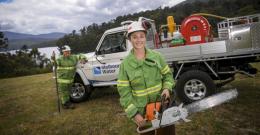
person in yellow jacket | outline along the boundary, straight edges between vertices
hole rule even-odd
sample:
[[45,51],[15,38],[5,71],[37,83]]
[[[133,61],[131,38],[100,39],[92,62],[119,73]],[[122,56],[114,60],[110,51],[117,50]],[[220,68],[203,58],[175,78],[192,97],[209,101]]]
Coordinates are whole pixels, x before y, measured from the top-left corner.
[[70,90],[72,86],[74,79],[74,78],[76,71],[76,66],[79,60],[81,63],[85,63],[86,61],[86,57],[83,55],[71,55],[71,50],[69,46],[67,45],[65,45],[62,50],[63,54],[62,56],[61,56],[56,60],[55,61],[57,65],[57,78],[58,88],[62,106],[65,109],[73,109],[75,108],[73,104],[70,101]]
[[[142,127],[146,123],[145,116],[146,111],[145,109],[147,104],[156,102],[163,94],[166,98],[170,98],[170,94],[174,85],[172,73],[168,65],[163,58],[160,53],[146,48],[146,31],[141,21],[131,23],[128,27],[128,33],[127,35],[133,47],[130,53],[123,61],[120,66],[117,88],[120,95],[120,103],[124,109],[126,113],[128,118],[133,120],[137,125],[137,126]],[[169,134],[173,134],[174,130],[174,126],[170,126],[162,129],[158,129],[161,131],[154,131],[147,134],[155,134],[155,132],[165,135]]]

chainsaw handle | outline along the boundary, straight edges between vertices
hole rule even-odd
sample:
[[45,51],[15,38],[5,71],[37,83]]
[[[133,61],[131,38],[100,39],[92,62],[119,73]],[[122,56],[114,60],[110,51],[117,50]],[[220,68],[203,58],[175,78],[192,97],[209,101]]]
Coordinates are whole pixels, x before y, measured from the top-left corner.
[[166,100],[166,95],[164,93],[161,97],[161,100]]
[[137,129],[137,133],[141,134],[149,132],[154,130],[156,130],[152,127],[142,130],[140,130],[140,127],[137,127],[136,131]]
[[144,133],[154,130],[154,129],[151,122],[150,121],[146,121],[146,122],[143,126],[139,127],[138,125],[137,130],[137,132],[140,133]]
[[[166,95],[162,95],[161,98],[161,107],[160,111],[161,113],[169,107],[170,102],[171,102],[169,98],[166,98]],[[167,101],[168,99],[168,103],[166,104],[165,105],[165,101]]]

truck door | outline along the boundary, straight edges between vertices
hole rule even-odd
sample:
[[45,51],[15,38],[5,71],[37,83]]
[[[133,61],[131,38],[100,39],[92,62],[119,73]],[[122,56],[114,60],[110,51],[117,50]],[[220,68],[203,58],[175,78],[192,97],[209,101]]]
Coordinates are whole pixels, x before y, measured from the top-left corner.
[[97,51],[96,49],[96,60],[94,64],[93,62],[93,72],[92,70],[93,76],[95,81],[113,81],[117,79],[118,74],[119,70],[119,66],[124,57],[128,54],[127,51],[126,44],[126,40],[124,37],[125,32],[119,32],[115,33],[109,34],[104,37],[102,42],[99,47]]

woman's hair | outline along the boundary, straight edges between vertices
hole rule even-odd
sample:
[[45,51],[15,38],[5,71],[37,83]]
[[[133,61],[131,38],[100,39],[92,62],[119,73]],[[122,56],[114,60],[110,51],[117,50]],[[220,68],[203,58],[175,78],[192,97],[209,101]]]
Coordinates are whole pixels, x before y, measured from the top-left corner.
[[148,31],[144,31],[140,30],[140,31],[137,31],[133,32],[127,35],[129,36],[127,38],[130,40],[132,34],[136,32],[139,32],[142,31],[140,32],[144,32],[146,36],[147,32]]

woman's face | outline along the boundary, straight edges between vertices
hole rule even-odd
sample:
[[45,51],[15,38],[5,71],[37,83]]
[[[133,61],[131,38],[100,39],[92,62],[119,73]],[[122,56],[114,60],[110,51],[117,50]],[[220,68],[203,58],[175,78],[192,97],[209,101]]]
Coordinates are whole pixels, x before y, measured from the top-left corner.
[[66,57],[70,56],[71,52],[69,51],[64,51],[63,53],[64,57]]
[[138,32],[133,32],[130,36],[130,40],[132,44],[134,49],[143,49],[145,47],[146,43],[146,33],[142,31],[136,31]]

